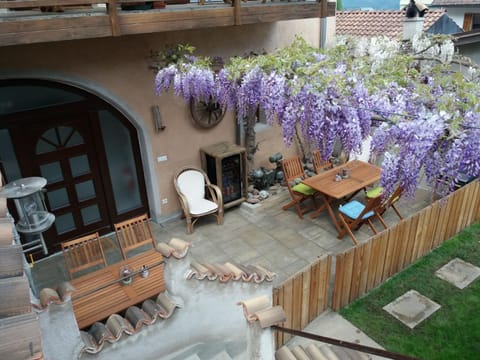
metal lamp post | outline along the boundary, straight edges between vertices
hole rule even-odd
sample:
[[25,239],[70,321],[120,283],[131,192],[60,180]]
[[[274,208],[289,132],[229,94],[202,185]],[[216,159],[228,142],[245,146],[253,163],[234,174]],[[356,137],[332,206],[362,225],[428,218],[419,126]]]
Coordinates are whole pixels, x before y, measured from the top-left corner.
[[28,252],[38,249],[42,249],[45,255],[49,254],[43,238],[42,233],[49,229],[55,220],[55,216],[47,211],[42,190],[47,183],[46,179],[39,177],[29,177],[16,180],[5,185],[0,191],[0,196],[14,201],[19,218],[16,225],[17,231],[23,234],[37,236],[37,239],[23,244],[24,252]]

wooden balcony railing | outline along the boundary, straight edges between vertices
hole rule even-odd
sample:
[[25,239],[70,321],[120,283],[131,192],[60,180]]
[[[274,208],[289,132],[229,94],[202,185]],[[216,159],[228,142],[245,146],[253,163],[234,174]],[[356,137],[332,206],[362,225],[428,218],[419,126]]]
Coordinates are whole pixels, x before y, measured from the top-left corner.
[[178,0],[167,0],[166,8],[129,11],[123,10],[122,4],[129,3],[145,4],[145,0],[0,0],[0,46],[94,38],[184,30],[264,23],[286,20],[333,16],[335,11],[335,3],[324,0],[311,0],[292,2],[283,1],[257,0],[244,2],[235,1],[233,6],[220,0],[206,1],[205,6],[195,3],[177,4]]

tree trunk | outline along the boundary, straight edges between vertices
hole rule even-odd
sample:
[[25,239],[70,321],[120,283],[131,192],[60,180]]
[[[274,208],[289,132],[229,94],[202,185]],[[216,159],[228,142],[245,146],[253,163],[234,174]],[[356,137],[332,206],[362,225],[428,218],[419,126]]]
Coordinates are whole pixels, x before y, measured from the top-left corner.
[[251,169],[253,168],[253,164],[254,156],[258,148],[258,144],[256,143],[255,128],[254,128],[257,120],[256,115],[256,108],[252,109],[249,109],[247,118],[244,119],[245,127],[245,137],[246,155],[248,163],[248,168]]

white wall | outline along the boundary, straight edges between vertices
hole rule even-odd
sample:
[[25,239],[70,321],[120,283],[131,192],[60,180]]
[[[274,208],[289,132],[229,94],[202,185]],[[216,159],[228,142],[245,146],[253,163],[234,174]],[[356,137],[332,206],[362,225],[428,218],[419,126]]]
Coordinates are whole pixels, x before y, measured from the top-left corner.
[[459,27],[463,28],[464,16],[465,13],[480,13],[480,6],[478,7],[454,7],[456,8],[448,7],[447,10],[447,14],[448,14],[450,18],[452,18]]
[[460,54],[471,58],[476,64],[480,64],[480,48],[478,43],[472,43],[474,44],[470,44],[459,47]]

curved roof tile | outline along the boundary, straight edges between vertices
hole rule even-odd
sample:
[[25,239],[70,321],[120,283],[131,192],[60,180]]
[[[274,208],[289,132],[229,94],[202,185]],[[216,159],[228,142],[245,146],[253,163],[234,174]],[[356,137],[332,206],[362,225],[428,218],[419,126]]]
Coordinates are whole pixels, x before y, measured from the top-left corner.
[[[376,10],[372,11],[358,10],[353,11],[336,11],[336,35],[368,36],[376,36],[401,37],[403,33],[403,23],[405,16],[405,11],[399,10]],[[430,10],[425,14],[424,23],[424,31],[426,31],[446,13],[446,9],[440,9],[436,10]]]

